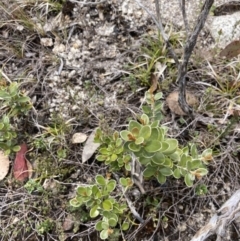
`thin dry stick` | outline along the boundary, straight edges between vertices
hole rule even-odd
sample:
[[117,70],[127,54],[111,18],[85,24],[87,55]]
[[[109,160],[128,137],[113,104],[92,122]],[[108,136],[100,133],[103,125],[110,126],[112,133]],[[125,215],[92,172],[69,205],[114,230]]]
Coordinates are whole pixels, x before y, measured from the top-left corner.
[[186,13],[185,0],[179,0],[179,4],[182,11],[183,20],[184,22],[186,32],[189,38],[190,31],[189,33],[189,27],[187,18]]
[[206,0],[203,6],[200,14],[198,18],[197,23],[193,31],[187,41],[184,50],[183,62],[179,65],[177,82],[179,83],[179,104],[183,111],[188,114],[192,115],[193,111],[192,110],[189,106],[186,101],[186,89],[185,91],[186,85],[186,79],[185,79],[187,72],[187,68],[189,59],[196,44],[197,38],[200,32],[204,25],[210,10],[210,9],[214,2],[214,0]]
[[239,189],[232,195],[209,221],[208,224],[201,228],[191,240],[192,241],[203,241],[207,239],[210,235],[217,234],[217,241],[224,240],[226,230],[225,230],[228,225],[240,216],[240,189]]

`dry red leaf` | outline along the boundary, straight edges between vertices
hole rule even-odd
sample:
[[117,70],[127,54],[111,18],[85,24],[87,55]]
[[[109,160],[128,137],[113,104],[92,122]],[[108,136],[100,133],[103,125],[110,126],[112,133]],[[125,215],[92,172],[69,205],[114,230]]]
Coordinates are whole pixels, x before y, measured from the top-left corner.
[[27,179],[29,176],[28,168],[27,163],[27,159],[26,161],[25,155],[27,151],[27,146],[24,142],[20,147],[22,148],[17,152],[16,157],[14,161],[13,168],[13,174],[15,179],[19,181],[23,181]]

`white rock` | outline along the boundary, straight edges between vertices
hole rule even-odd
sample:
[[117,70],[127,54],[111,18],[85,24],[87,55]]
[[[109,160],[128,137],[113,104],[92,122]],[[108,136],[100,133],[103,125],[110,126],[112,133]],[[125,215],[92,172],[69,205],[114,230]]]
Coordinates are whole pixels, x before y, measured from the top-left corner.
[[52,38],[42,38],[40,39],[41,45],[48,47],[49,47],[53,46],[53,42]]
[[219,47],[223,48],[224,47],[228,44],[234,40],[238,40],[240,37],[240,24],[239,26],[240,18],[240,12],[235,12],[235,13],[228,15],[219,16],[211,17],[210,20],[209,29],[213,38],[215,39]]

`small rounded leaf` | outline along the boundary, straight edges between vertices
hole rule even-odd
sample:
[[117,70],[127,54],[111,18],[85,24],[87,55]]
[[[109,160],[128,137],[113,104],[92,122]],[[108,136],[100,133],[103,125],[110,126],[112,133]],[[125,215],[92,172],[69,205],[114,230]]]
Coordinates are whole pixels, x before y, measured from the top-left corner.
[[102,204],[104,210],[109,211],[113,209],[113,206],[111,201],[107,199],[108,200],[104,200]]
[[100,185],[106,185],[106,179],[101,175],[97,175],[95,178],[96,182]]
[[179,179],[181,176],[180,170],[177,168],[176,168],[173,173],[173,176],[177,179]]
[[152,141],[147,142],[146,146],[144,148],[146,151],[151,153],[156,152],[160,150],[162,146],[160,141],[156,140],[152,140]]
[[147,125],[144,126],[140,129],[139,136],[143,137],[145,141],[146,140],[151,136],[151,127]]
[[100,221],[96,223],[95,228],[97,231],[101,231],[103,229],[102,226],[102,221]]
[[90,211],[90,217],[93,218],[97,217],[99,215],[99,211],[98,210],[99,206],[97,205],[96,205],[92,207]]
[[195,176],[190,173],[189,173],[187,174],[186,174],[184,178],[185,184],[189,187],[191,187],[193,184],[193,182],[195,178]]
[[120,134],[121,138],[125,141],[129,141],[132,139],[128,138],[132,135],[130,131],[124,130],[120,132]]
[[107,184],[107,188],[108,192],[111,192],[115,189],[116,185],[116,181],[114,180],[110,180]]
[[164,176],[169,176],[173,174],[172,170],[171,169],[171,168],[166,167],[164,168],[159,169],[160,173]]
[[103,241],[104,240],[108,238],[108,230],[106,229],[107,230],[102,230],[100,233],[100,237]]
[[123,231],[125,231],[129,229],[129,223],[128,222],[124,222],[121,227]]

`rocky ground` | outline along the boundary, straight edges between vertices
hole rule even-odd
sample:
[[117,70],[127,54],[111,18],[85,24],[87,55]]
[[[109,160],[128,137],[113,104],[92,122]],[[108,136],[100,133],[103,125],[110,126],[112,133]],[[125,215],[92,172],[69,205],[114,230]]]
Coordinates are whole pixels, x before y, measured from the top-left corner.
[[[151,85],[151,72],[159,76],[159,90],[163,92],[164,103],[169,93],[177,89],[176,77],[177,69],[162,40],[159,41],[157,29],[152,18],[155,14],[154,0],[142,1],[148,12],[134,0],[70,1],[49,1],[12,0],[0,2],[0,40],[1,86],[7,85],[9,80],[20,83],[21,89],[32,101],[33,107],[26,117],[15,118],[13,124],[18,132],[18,143],[26,142],[29,147],[28,158],[35,170],[34,179],[45,191],[41,192],[35,187],[33,193],[29,193],[24,184],[14,181],[10,173],[0,184],[0,227],[0,240],[100,240],[98,235],[94,230],[94,221],[88,218],[86,210],[80,212],[69,206],[69,200],[74,196],[77,185],[81,183],[91,183],[97,173],[106,175],[108,168],[93,157],[84,164],[81,159],[83,144],[74,145],[71,141],[72,135],[78,131],[88,135],[98,126],[122,130],[134,113],[139,113],[142,100],[145,92]],[[211,147],[214,152],[214,160],[209,166],[209,174],[200,180],[191,188],[187,188],[182,181],[170,180],[163,186],[153,180],[145,182],[145,189],[149,190],[146,196],[133,196],[138,187],[133,187],[129,195],[141,216],[147,221],[141,226],[134,218],[131,228],[114,240],[153,240],[165,241],[190,240],[194,235],[239,186],[239,108],[238,59],[224,60],[217,55],[220,50],[213,48],[216,43],[206,27],[200,36],[189,66],[187,89],[200,100],[194,121],[187,116],[176,117],[173,124],[171,111],[165,104],[163,124],[169,127],[169,136],[177,138],[182,145],[192,142],[197,144],[199,151]],[[172,43],[179,58],[181,58],[186,37],[184,31],[178,1],[161,1],[160,7],[165,29],[172,36]],[[193,4],[187,1],[186,8],[191,27],[194,23],[203,1]],[[238,240],[238,222],[228,228],[225,240]],[[161,48],[162,54],[151,69],[149,60],[156,49]],[[207,195],[196,195],[196,186],[205,184],[208,189]],[[147,196],[151,197],[150,205],[144,206]],[[208,54],[212,58],[207,62],[204,57]],[[227,1],[217,1],[216,6]],[[14,153],[9,157],[14,161]],[[215,240],[214,236],[207,240]],[[145,76],[146,70],[151,70]]]

